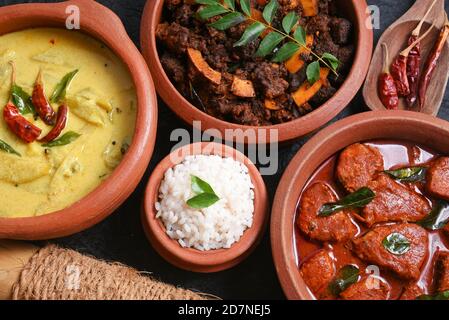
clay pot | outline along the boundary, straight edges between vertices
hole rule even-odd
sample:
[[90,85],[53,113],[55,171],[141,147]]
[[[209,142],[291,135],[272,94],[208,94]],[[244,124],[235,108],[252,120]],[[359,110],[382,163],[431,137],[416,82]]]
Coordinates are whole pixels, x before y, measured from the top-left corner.
[[0,238],[35,240],[53,238],[65,236],[78,232],[90,227],[104,219],[123,203],[134,190],[144,173],[151,157],[155,141],[157,122],[157,102],[153,82],[144,60],[128,36],[120,19],[110,10],[94,1],[88,0],[75,0],[59,3],[37,4],[24,4],[0,7],[0,35],[24,29],[36,27],[54,27],[65,28],[65,23],[68,16],[66,9],[70,4],[79,7],[81,22],[81,31],[103,42],[119,57],[123,60],[129,71],[135,84],[138,98],[136,128],[132,143],[122,162],[105,182],[81,200],[66,209],[43,216],[26,218],[0,218]]
[[[189,125],[193,125],[193,121],[200,121],[202,130],[213,129],[219,131],[222,139],[226,138],[225,129],[249,131],[256,135],[255,139],[258,143],[273,142],[277,140],[269,135],[268,130],[278,130],[278,142],[286,142],[299,138],[319,128],[328,122],[343,110],[353,98],[363,83],[370,63],[373,45],[373,32],[371,26],[367,27],[369,20],[366,0],[338,0],[337,2],[342,11],[353,22],[356,47],[356,52],[352,69],[345,82],[334,96],[321,107],[305,116],[291,122],[277,125],[261,127],[259,131],[254,132],[255,127],[234,124],[217,119],[203,112],[189,102],[179,93],[166,74],[160,62],[155,35],[156,28],[160,21],[163,9],[164,0],[149,0],[146,4],[141,24],[141,49],[157,85],[158,93],[170,108]],[[248,143],[248,140],[244,133],[237,136],[232,136],[225,140],[231,139],[240,143]],[[212,132],[216,137],[218,132]],[[254,143],[252,139],[249,143]]]
[[346,147],[352,144],[369,140],[383,139],[396,140],[406,140],[432,149],[441,154],[449,154],[449,122],[426,115],[408,111],[378,111],[359,114],[343,119],[321,131],[302,147],[293,159],[284,174],[276,193],[272,211],[271,230],[271,240],[273,256],[280,281],[286,296],[290,299],[314,299],[300,275],[296,258],[296,250],[294,240],[294,220],[299,199],[304,187],[315,171],[328,159]]
[[[252,162],[240,152],[230,147],[221,144],[204,142],[188,145],[176,150],[160,162],[151,175],[145,194],[142,213],[142,220],[148,239],[156,251],[169,262],[178,267],[190,271],[208,273],[228,269],[242,262],[253,250],[261,240],[268,221],[268,197],[266,187],[260,173]],[[253,183],[255,196],[254,205],[253,224],[251,228],[247,229],[238,242],[233,244],[231,248],[206,251],[203,252],[195,249],[181,247],[177,241],[172,239],[166,234],[165,227],[160,219],[156,218],[155,204],[158,200],[159,188],[166,171],[184,160],[186,156],[199,154],[216,155],[224,157],[231,157],[247,166]]]

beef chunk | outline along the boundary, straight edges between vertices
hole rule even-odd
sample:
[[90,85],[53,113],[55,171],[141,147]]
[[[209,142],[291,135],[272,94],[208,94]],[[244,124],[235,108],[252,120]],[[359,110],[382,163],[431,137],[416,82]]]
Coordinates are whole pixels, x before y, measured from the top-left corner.
[[346,148],[340,155],[337,167],[337,176],[340,181],[349,192],[353,192],[367,185],[375,176],[380,171],[384,171],[384,165],[383,158],[378,149],[364,144],[357,143]]
[[[410,280],[417,280],[420,275],[420,270],[428,254],[428,235],[425,229],[417,225],[404,223],[406,224],[400,224],[375,227],[361,237],[353,240],[353,250],[359,258],[369,263],[371,263],[395,272],[399,277]],[[393,254],[384,247],[383,242],[387,237],[394,233],[398,233],[407,238],[410,243],[410,247],[408,251],[401,255]]]
[[427,189],[429,193],[438,198],[443,198],[441,199],[449,200],[449,157],[441,157],[432,163],[432,164],[428,171],[427,176]]
[[157,38],[164,43],[165,46],[172,52],[179,54],[185,53],[187,48],[189,47],[189,37],[190,33],[188,28],[183,27],[176,23],[168,24],[169,23],[164,23],[158,25],[156,32]]
[[300,273],[305,282],[311,291],[318,297],[322,295],[323,291],[326,291],[328,285],[331,281],[335,275],[335,264],[328,251],[325,250],[321,250],[314,255],[303,263],[300,268]]
[[321,34],[328,33],[330,29],[329,28],[330,17],[326,15],[318,15],[313,17],[309,20],[309,21],[306,28],[307,28],[307,33],[310,34]]
[[343,72],[347,72],[351,69],[352,65],[353,58],[355,50],[354,46],[350,45],[347,46],[339,48],[335,56],[339,59],[340,63],[338,70],[338,71]]
[[366,276],[356,283],[352,285],[347,289],[339,295],[345,300],[388,300],[390,296],[391,286],[385,281],[373,276]]
[[292,92],[293,92],[297,91],[302,84],[307,80],[307,75],[306,68],[302,67],[298,72],[293,74],[291,73],[288,74],[288,80],[290,83],[289,91]]
[[327,101],[335,94],[337,90],[331,86],[325,86],[327,87],[322,87],[312,98],[310,101],[310,104],[317,108],[324,104]]
[[400,298],[400,300],[415,300],[422,295],[426,293],[425,292],[423,288],[417,283],[412,283],[408,285],[407,285],[404,290]]
[[261,117],[258,110],[249,103],[238,103],[233,106],[231,113],[233,120],[241,124],[255,126],[260,126],[265,124],[261,121]]
[[185,4],[177,8],[174,14],[174,18],[176,22],[185,27],[189,27],[195,15],[192,6]]
[[272,99],[280,96],[284,94],[289,87],[289,83],[284,79],[287,73],[284,67],[280,65],[266,62],[263,62],[257,66],[253,73],[253,79],[257,87],[261,89],[264,94],[266,98]]
[[183,63],[178,59],[167,53],[164,53],[161,58],[161,62],[166,72],[171,79],[178,84],[182,84],[185,80],[186,70]]
[[343,45],[348,43],[352,26],[351,24],[352,23],[347,20],[343,18],[332,18],[329,23],[330,30],[333,41],[337,44]]
[[435,268],[436,290],[438,292],[443,292],[449,290],[449,252],[439,252],[437,258]]
[[431,210],[431,206],[425,197],[419,194],[410,188],[397,182],[385,174],[380,174],[376,179],[368,183],[368,187],[373,190],[376,196],[373,201],[362,210],[362,215],[367,225],[371,226],[376,223],[383,222],[416,222],[421,220],[429,214]]
[[301,230],[312,239],[323,241],[335,241],[339,242],[348,240],[355,236],[358,230],[351,220],[348,211],[342,211],[328,217],[318,217],[317,214],[323,204],[336,201],[337,197],[328,185],[318,182],[306,189],[302,196],[299,209],[300,210],[299,214],[298,225]]

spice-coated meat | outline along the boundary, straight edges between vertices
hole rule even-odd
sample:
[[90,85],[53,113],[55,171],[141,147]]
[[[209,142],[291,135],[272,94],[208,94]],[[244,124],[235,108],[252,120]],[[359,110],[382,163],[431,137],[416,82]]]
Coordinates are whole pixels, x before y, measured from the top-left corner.
[[[256,53],[266,33],[242,46],[234,46],[253,21],[245,21],[223,31],[209,25],[221,19],[222,15],[215,16],[203,21],[196,15],[203,6],[196,3],[179,0],[164,1],[164,21],[158,26],[156,31],[161,57],[161,62],[169,77],[182,95],[197,107],[212,116],[222,120],[240,124],[259,126],[285,123],[306,115],[322,105],[333,96],[344,81],[351,67],[355,50],[350,35],[351,23],[339,16],[334,0],[317,0],[318,15],[305,17],[303,13],[303,8],[300,1],[278,0],[280,7],[272,22],[273,27],[282,29],[282,19],[290,12],[294,11],[300,17],[298,22],[313,38],[312,50],[319,56],[328,51],[339,59],[338,77],[332,72],[329,77],[331,84],[325,86],[306,104],[298,107],[290,95],[307,81],[306,71],[308,64],[315,60],[312,55],[301,55],[304,64],[297,74],[289,74],[283,63],[271,64],[272,53],[265,58],[257,56]],[[224,81],[220,84],[203,81],[187,57],[187,48],[198,50],[211,69],[221,74]],[[230,84],[224,80],[228,77],[236,76],[253,82],[255,97],[246,97],[238,96],[229,89]],[[262,19],[262,13],[267,2],[252,0],[251,5],[255,19]],[[266,107],[266,99],[272,100],[280,108],[276,110]],[[230,107],[223,107],[224,101],[231,103]],[[193,94],[191,88],[192,83],[196,92]],[[285,43],[279,43],[277,50]]]
[[363,187],[367,186],[368,182],[374,179],[378,172],[384,170],[384,163],[382,155],[377,148],[364,144],[357,143],[348,147],[340,154],[337,169],[337,177],[343,185],[349,192],[353,192]]
[[391,287],[388,283],[383,280],[373,276],[365,276],[358,282],[352,285],[347,289],[340,294],[341,298],[345,300],[388,300],[390,296]]
[[436,288],[437,292],[443,292],[449,290],[449,252],[439,252],[437,256],[437,258],[435,266],[435,270]]
[[334,262],[330,254],[327,250],[321,250],[305,261],[300,267],[300,273],[305,282],[310,290],[318,297],[325,295],[324,291],[326,291],[329,284],[335,276],[336,270]]
[[423,288],[417,283],[411,283],[406,286],[402,294],[401,295],[400,300],[416,300],[416,299],[424,294],[425,294],[425,292]]
[[426,186],[429,193],[438,198],[449,200],[449,157],[441,157],[434,161],[430,167],[427,174],[427,181]]
[[363,218],[368,226],[381,222],[416,222],[426,217],[431,212],[431,207],[427,199],[423,196],[415,191],[410,187],[397,182],[385,174],[380,174],[376,179],[368,183],[368,187],[376,194],[375,198],[367,206],[363,208],[362,213]]
[[355,236],[358,230],[351,219],[348,211],[342,211],[334,214],[328,217],[321,217],[317,216],[319,210],[323,204],[336,201],[337,197],[328,185],[320,182],[315,183],[305,190],[301,198],[299,209],[298,225],[301,231],[313,239],[323,241],[334,241],[338,242],[348,240]]
[[[428,254],[428,236],[427,231],[418,225],[404,223],[406,224],[399,224],[375,227],[362,236],[352,241],[353,243],[353,250],[359,258],[367,262],[392,271],[402,278],[409,280],[417,280],[420,275],[420,270]],[[401,254],[394,254],[387,249],[390,248],[384,245],[384,240],[389,236],[396,233],[401,235],[406,238],[409,244],[408,251]]]

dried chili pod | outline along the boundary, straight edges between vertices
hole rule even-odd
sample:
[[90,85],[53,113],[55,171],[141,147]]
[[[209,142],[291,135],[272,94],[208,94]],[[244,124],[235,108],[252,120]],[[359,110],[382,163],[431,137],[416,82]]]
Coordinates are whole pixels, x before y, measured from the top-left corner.
[[[418,87],[420,71],[421,57],[421,44],[419,41],[410,51],[407,61],[407,76],[409,84],[410,91],[409,95],[405,98],[406,105],[408,109],[413,109],[414,106],[418,98]],[[408,45],[414,44],[419,37],[423,25],[434,6],[437,1],[438,0],[434,0],[428,9],[426,13],[411,34],[408,41]]]
[[418,38],[412,43],[396,57],[392,63],[390,68],[391,74],[395,82],[398,94],[400,96],[407,97],[410,93],[410,88],[407,73],[407,61],[411,50],[423,39],[429,34],[432,29],[434,25],[432,25],[423,35]]
[[392,110],[397,109],[399,104],[399,100],[396,86],[393,78],[390,73],[388,66],[389,58],[388,49],[385,43],[381,43],[384,50],[384,67],[382,72],[379,77],[378,82],[378,91],[379,97],[386,109]]
[[55,112],[49,102],[45,95],[44,86],[42,78],[42,71],[39,71],[38,77],[34,86],[32,97],[32,101],[39,116],[47,125],[54,125],[55,121]]
[[18,109],[12,102],[8,102],[8,104],[4,107],[3,114],[4,119],[11,131],[17,135],[21,139],[27,143],[35,142],[40,135],[42,130],[34,125],[21,115]]
[[431,79],[436,68],[437,64],[445,45],[449,35],[449,20],[446,14],[446,19],[445,23],[433,48],[432,49],[424,66],[423,72],[420,79],[418,87],[419,109],[421,111],[424,109],[426,97],[427,90]]
[[55,124],[51,131],[43,138],[39,140],[40,142],[47,143],[52,141],[59,137],[59,136],[66,126],[68,118],[68,108],[66,104],[64,104],[59,107],[57,115],[57,119]]

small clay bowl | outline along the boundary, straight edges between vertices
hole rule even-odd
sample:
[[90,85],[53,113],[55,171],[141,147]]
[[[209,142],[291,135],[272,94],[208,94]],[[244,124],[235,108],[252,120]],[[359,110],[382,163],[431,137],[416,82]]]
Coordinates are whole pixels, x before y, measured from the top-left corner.
[[294,223],[298,201],[305,185],[317,169],[328,159],[346,147],[354,143],[377,139],[406,140],[428,147],[442,154],[449,154],[449,122],[428,115],[407,111],[375,111],[352,116],[341,120],[321,131],[302,147],[290,163],[283,176],[276,193],[272,211],[271,230],[271,245],[276,268],[284,292],[289,299],[314,299],[300,275],[297,262],[294,238]]
[[131,75],[137,91],[137,110],[136,127],[132,143],[121,163],[106,181],[85,197],[68,208],[42,216],[26,218],[0,218],[0,238],[31,240],[47,239],[65,236],[81,231],[90,227],[104,219],[122,204],[134,190],[144,173],[150,160],[153,150],[156,136],[157,122],[157,99],[151,76],[144,60],[135,46],[128,36],[120,19],[110,10],[94,1],[88,0],[74,0],[66,2],[39,4],[24,4],[0,7],[0,34],[5,34],[25,29],[37,27],[46,27],[65,28],[66,19],[70,16],[65,12],[69,6],[78,7],[80,15],[80,31],[92,36],[107,45],[127,66]]
[[[151,175],[146,191],[143,203],[142,222],[147,236],[154,249],[166,260],[177,267],[190,271],[206,273],[216,272],[228,269],[240,263],[253,251],[260,241],[268,222],[268,211],[269,207],[266,186],[257,168],[247,157],[235,149],[221,144],[206,142],[187,145],[176,150],[160,162]],[[155,204],[158,200],[160,185],[166,171],[183,161],[187,155],[218,155],[224,157],[230,157],[244,164],[249,170],[255,193],[253,223],[252,227],[246,230],[241,238],[228,249],[221,249],[206,251],[201,251],[194,249],[181,247],[177,241],[172,239],[166,234],[165,227],[162,221],[156,218]]]
[[[343,110],[350,102],[356,94],[363,83],[371,60],[373,44],[373,33],[370,23],[366,0],[336,0],[337,4],[341,10],[354,25],[354,31],[356,51],[352,68],[345,81],[334,96],[319,108],[303,117],[290,122],[271,126],[257,127],[234,124],[217,119],[201,111],[182,96],[171,82],[164,70],[160,61],[155,33],[163,12],[164,0],[149,0],[146,4],[141,24],[141,48],[156,84],[158,93],[169,107],[182,119],[189,125],[193,125],[195,121],[199,121],[202,131],[212,129],[211,134],[223,140],[232,140],[241,143],[250,143],[289,142],[316,130],[328,122]],[[229,136],[227,129],[242,133]],[[278,135],[271,136],[269,130],[276,130]],[[247,139],[252,136],[256,138]]]

